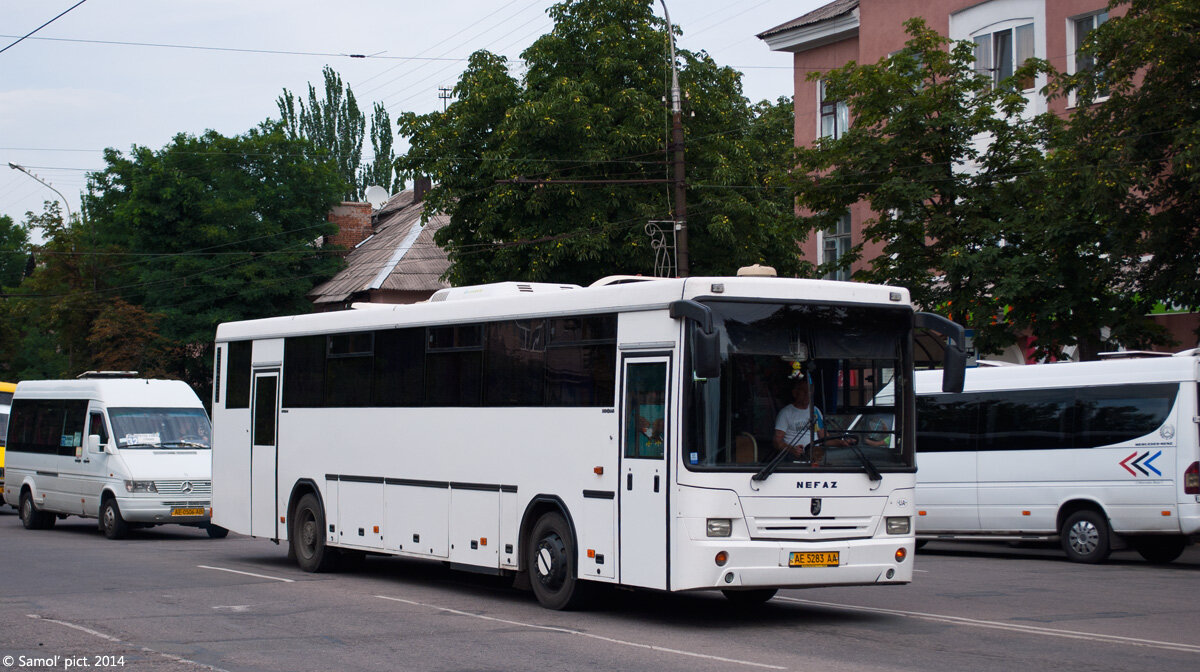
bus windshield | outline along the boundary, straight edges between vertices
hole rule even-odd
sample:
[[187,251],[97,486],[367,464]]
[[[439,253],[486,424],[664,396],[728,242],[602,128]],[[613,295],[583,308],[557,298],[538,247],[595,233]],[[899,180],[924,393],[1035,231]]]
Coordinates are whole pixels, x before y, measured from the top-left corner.
[[170,407],[158,408],[112,408],[108,410],[118,448],[123,449],[209,449],[211,445],[211,432],[209,420],[203,409]]
[[712,301],[708,304],[721,338],[722,366],[719,378],[693,381],[685,387],[686,427],[684,461],[691,470],[759,471],[770,464],[768,471],[865,471],[911,470],[914,464],[913,448],[903,441],[903,405],[896,402],[912,394],[908,346],[913,314],[907,308],[824,304]]

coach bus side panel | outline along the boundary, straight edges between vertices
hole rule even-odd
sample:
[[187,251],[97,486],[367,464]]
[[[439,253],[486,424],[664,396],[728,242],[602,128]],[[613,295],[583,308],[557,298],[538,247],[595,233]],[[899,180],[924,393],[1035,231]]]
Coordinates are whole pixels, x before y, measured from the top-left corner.
[[500,511],[500,491],[494,490],[456,488],[452,486],[450,492],[450,558],[451,562],[483,567],[499,568],[499,551],[502,547],[499,535]]
[[339,481],[337,518],[338,522],[336,536],[338,545],[371,549],[383,549],[384,511],[384,485],[381,479],[377,482],[348,481],[344,477]]
[[448,558],[449,539],[448,534],[450,499],[450,491],[443,483],[442,487],[407,485],[390,483],[385,486],[384,504],[385,508],[385,548],[437,558]]

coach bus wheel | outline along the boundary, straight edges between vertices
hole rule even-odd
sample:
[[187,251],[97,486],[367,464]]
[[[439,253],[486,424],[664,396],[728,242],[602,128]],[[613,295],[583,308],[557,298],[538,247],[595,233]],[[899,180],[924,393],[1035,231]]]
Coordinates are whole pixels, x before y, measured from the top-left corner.
[[46,529],[53,526],[56,520],[53,515],[48,513],[39,511],[35,508],[31,494],[27,489],[21,493],[19,504],[19,516],[25,529],[34,530]]
[[128,526],[121,515],[115,498],[109,497],[105,499],[101,507],[99,524],[102,531],[107,538],[112,539],[120,539],[125,537],[128,530]]
[[1187,542],[1186,537],[1177,535],[1171,536],[1150,536],[1134,537],[1130,541],[1135,550],[1148,562],[1159,564],[1169,563],[1177,559],[1184,552]]
[[310,493],[303,496],[298,503],[293,517],[294,525],[290,539],[290,546],[295,556],[298,566],[306,572],[323,572],[332,569],[335,557],[335,550],[327,547],[325,541],[325,518],[322,506],[315,495]]
[[1069,559],[1073,561],[1092,564],[1104,561],[1110,553],[1109,532],[1105,518],[1102,514],[1092,510],[1080,510],[1067,517],[1061,529],[1061,543]]
[[751,606],[765,603],[774,597],[778,591],[775,589],[753,589],[751,590],[723,590],[722,592],[727,599],[735,605],[742,606]]
[[549,609],[560,610],[576,608],[581,600],[581,587],[576,577],[576,560],[574,543],[567,523],[559,513],[548,513],[539,518],[533,529],[526,562],[531,587],[540,604]]

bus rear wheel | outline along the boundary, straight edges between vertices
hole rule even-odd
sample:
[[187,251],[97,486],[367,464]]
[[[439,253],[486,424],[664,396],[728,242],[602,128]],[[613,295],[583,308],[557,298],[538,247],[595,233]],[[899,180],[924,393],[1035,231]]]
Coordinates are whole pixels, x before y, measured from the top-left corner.
[[293,518],[293,526],[290,537],[289,546],[296,559],[298,566],[303,570],[310,573],[329,571],[333,568],[336,552],[325,544],[325,517],[323,508],[315,495],[310,493],[304,495],[298,503]]
[[1109,531],[1105,516],[1097,511],[1086,509],[1077,511],[1066,518],[1060,531],[1062,547],[1071,561],[1093,564],[1103,562],[1110,555]]
[[1187,538],[1179,535],[1171,536],[1147,536],[1137,537],[1130,540],[1132,546],[1148,562],[1159,564],[1169,563],[1177,559],[1184,552],[1187,542]]
[[27,489],[21,493],[19,504],[19,516],[25,529],[34,530],[48,529],[54,525],[56,521],[56,517],[46,512],[38,511],[35,507],[31,493]]
[[582,601],[582,591],[576,574],[576,549],[569,527],[563,517],[557,513],[547,513],[539,518],[532,530],[526,564],[532,589],[541,606],[555,610],[563,610],[577,608]]

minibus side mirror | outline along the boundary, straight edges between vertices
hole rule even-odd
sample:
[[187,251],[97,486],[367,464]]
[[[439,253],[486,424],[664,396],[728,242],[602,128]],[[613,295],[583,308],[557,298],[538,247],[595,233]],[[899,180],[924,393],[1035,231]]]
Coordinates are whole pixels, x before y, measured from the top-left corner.
[[97,454],[105,452],[103,447],[100,442],[100,436],[96,434],[92,434],[87,436],[87,451],[93,454]]

